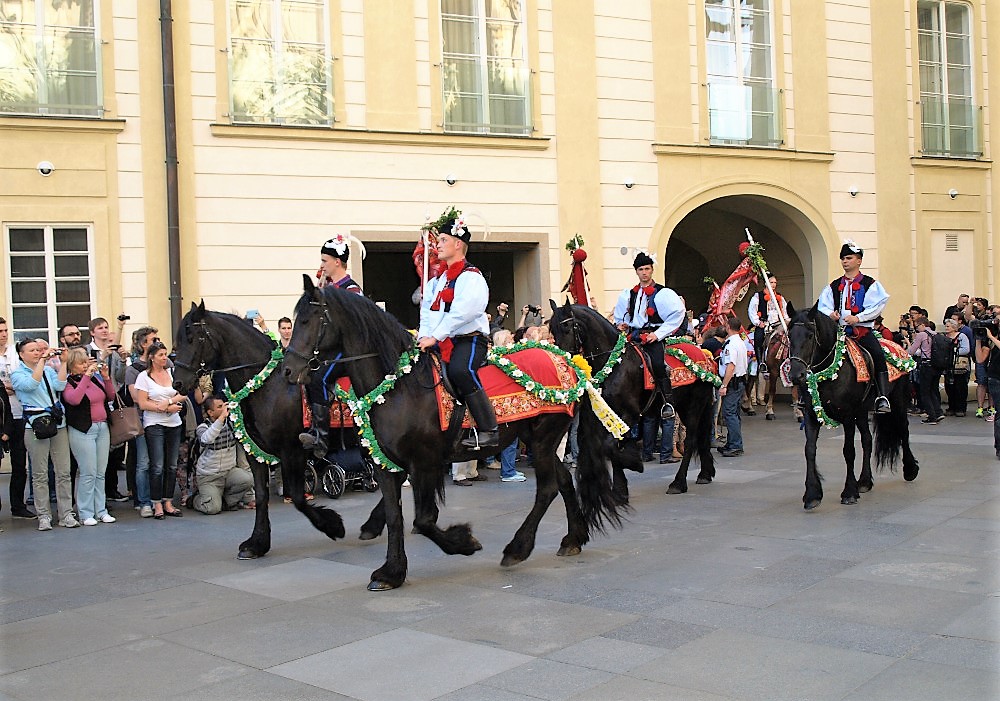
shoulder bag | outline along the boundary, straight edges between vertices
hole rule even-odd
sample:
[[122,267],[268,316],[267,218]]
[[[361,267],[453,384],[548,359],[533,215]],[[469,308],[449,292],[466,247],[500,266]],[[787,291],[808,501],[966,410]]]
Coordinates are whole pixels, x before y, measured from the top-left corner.
[[143,435],[144,431],[137,406],[124,406],[116,392],[116,397],[111,403],[108,413],[108,420],[111,446],[115,446],[123,444],[129,440]]
[[63,411],[56,401],[54,397],[46,374],[43,369],[43,379],[52,405],[31,417],[30,425],[37,440],[46,440],[56,436],[59,429],[59,424],[63,417]]

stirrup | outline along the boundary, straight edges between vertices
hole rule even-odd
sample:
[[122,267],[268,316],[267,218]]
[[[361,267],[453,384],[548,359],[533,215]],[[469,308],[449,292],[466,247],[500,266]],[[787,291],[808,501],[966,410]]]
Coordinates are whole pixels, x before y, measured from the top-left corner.
[[[874,413],[886,414],[891,413],[891,405],[887,397],[883,395],[880,395],[876,397],[874,404]],[[881,402],[884,402],[884,408],[879,408]]]
[[496,430],[483,432],[484,436],[484,440],[480,443],[480,434],[475,426],[471,427],[472,435],[466,438],[462,439],[461,443],[464,447],[474,451],[479,451],[484,447],[489,448],[498,446],[498,431]]
[[668,420],[673,419],[677,416],[674,408],[672,404],[666,401],[665,400],[661,409],[660,416],[661,420]]

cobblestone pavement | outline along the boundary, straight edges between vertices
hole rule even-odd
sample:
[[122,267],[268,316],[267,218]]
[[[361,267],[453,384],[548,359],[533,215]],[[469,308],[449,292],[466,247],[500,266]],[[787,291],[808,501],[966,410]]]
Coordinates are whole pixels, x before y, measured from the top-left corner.
[[[597,536],[578,558],[555,557],[566,524],[558,501],[544,520],[532,559],[510,570],[499,567],[501,552],[534,500],[533,472],[526,483],[500,483],[496,471],[472,488],[450,488],[440,523],[471,522],[485,549],[472,557],[445,556],[423,537],[408,535],[409,580],[393,593],[367,593],[368,574],[384,561],[385,537],[362,543],[356,533],[378,495],[351,492],[328,504],[343,513],[349,538],[334,543],[316,531],[290,505],[273,504],[273,551],[255,562],[236,561],[236,547],[252,529],[251,511],[153,521],[120,504],[117,524],[38,533],[33,522],[11,520],[6,507],[0,516],[0,699],[359,699],[365,701],[454,701],[708,699],[986,700],[1000,698],[1000,565],[1000,463],[993,456],[991,426],[970,416],[927,428],[911,418],[914,448],[922,467],[917,481],[906,484],[898,473],[877,475],[875,489],[852,507],[838,503],[844,475],[840,431],[822,431],[819,450],[827,498],[815,512],[803,511],[803,438],[786,407],[775,422],[745,417],[746,456],[718,461],[718,480],[677,497],[663,494],[676,465],[648,465],[645,474],[630,474],[634,508],[624,529]],[[0,481],[5,504],[8,477]]]

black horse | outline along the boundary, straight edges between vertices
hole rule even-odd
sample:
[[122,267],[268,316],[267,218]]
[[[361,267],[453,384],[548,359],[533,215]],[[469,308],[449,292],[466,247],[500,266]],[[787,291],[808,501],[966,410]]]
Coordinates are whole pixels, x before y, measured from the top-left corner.
[[[388,530],[387,559],[372,575],[368,588],[373,591],[396,588],[404,582],[407,572],[401,499],[401,485],[408,474],[415,504],[414,529],[437,544],[445,553],[470,555],[481,549],[468,524],[456,524],[442,530],[438,525],[438,501],[444,499],[444,478],[450,462],[480,456],[475,453],[457,453],[461,422],[457,412],[446,432],[440,430],[432,369],[433,355],[422,352],[409,373],[401,374],[395,385],[370,412],[372,430],[385,456],[405,471],[375,470],[383,496]],[[288,382],[305,382],[310,371],[321,362],[338,357],[359,397],[371,392],[389,375],[396,372],[401,355],[414,347],[414,337],[393,317],[366,298],[331,287],[317,289],[308,276],[304,276],[304,294],[297,305],[293,337],[283,362]],[[577,467],[578,490],[574,488],[572,476],[557,458],[556,447],[567,430],[572,417],[561,412],[501,425],[500,446],[507,445],[518,436],[532,447],[536,480],[535,505],[504,550],[503,567],[527,560],[534,547],[538,524],[558,492],[563,497],[569,526],[557,554],[577,555],[594,530],[602,530],[607,522],[617,527],[622,523],[603,461],[583,460]]]
[[[873,437],[867,414],[872,411],[875,395],[872,382],[858,383],[856,369],[846,357],[834,378],[819,383],[818,390],[823,412],[844,427],[843,453],[847,468],[846,482],[841,497],[841,504],[856,504],[862,492],[869,492],[873,486],[871,459],[873,451]],[[805,509],[810,510],[819,505],[823,496],[821,477],[816,464],[816,449],[820,423],[810,397],[807,382],[808,374],[823,371],[834,361],[838,332],[838,324],[814,307],[798,313],[793,319],[789,329],[790,351],[790,378],[799,388],[799,395],[805,400],[805,454],[807,468],[803,501]],[[910,448],[907,412],[910,395],[910,381],[908,373],[893,381],[889,397],[891,413],[874,415],[874,452],[878,469],[893,468],[902,451],[903,478],[910,482],[917,477],[919,465]],[[860,480],[855,477],[854,465],[855,461],[854,432],[856,427],[860,435],[863,453]],[[872,371],[868,358],[870,376]]]
[[[184,394],[190,392],[200,375],[223,369],[230,387],[241,388],[268,364],[276,345],[274,341],[234,315],[205,310],[203,300],[186,314],[175,336],[174,388]],[[290,495],[296,508],[319,530],[332,539],[344,538],[345,530],[342,517],[335,511],[311,504],[304,499],[304,471],[306,455],[298,439],[303,424],[301,394],[298,388],[289,385],[276,369],[261,386],[242,402],[245,424],[251,438],[264,450],[280,459],[286,494]],[[239,559],[252,559],[266,554],[270,548],[270,524],[268,514],[269,467],[250,456],[249,462],[254,475],[256,502],[256,518],[252,535],[239,546]],[[384,528],[384,514],[380,503],[362,529],[362,539],[374,538]]]
[[[711,448],[711,441],[714,429],[712,418],[714,395],[712,384],[697,379],[693,384],[673,389],[674,406],[686,430],[683,460],[666,494],[681,494],[687,491],[687,473],[692,458],[697,452],[701,467],[697,480],[698,485],[711,483],[716,473]],[[557,344],[565,350],[582,353],[597,373],[607,362],[619,339],[619,331],[598,312],[586,306],[566,304],[560,308],[550,299],[553,314],[548,324]],[[623,421],[630,426],[636,425],[644,413],[652,412],[659,416],[659,401],[654,399],[652,391],[645,389],[643,364],[638,347],[627,346],[621,361],[602,384],[602,396]],[[586,442],[601,441],[600,451],[611,458],[614,475],[615,494],[621,500],[628,500],[628,486],[622,467],[642,472],[642,465],[629,464],[628,454],[607,432],[583,431],[579,431],[582,453]]]

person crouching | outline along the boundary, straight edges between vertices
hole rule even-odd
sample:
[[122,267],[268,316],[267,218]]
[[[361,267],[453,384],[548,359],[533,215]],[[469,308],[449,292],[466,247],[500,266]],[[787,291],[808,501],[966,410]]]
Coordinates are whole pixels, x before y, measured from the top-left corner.
[[191,507],[207,515],[216,514],[223,510],[233,510],[240,507],[241,502],[248,504],[254,499],[254,482],[250,473],[239,465],[238,442],[228,418],[229,412],[227,403],[218,397],[213,396],[206,399],[201,405],[206,419],[197,427],[196,432],[201,451],[196,463],[198,489],[190,497]]

